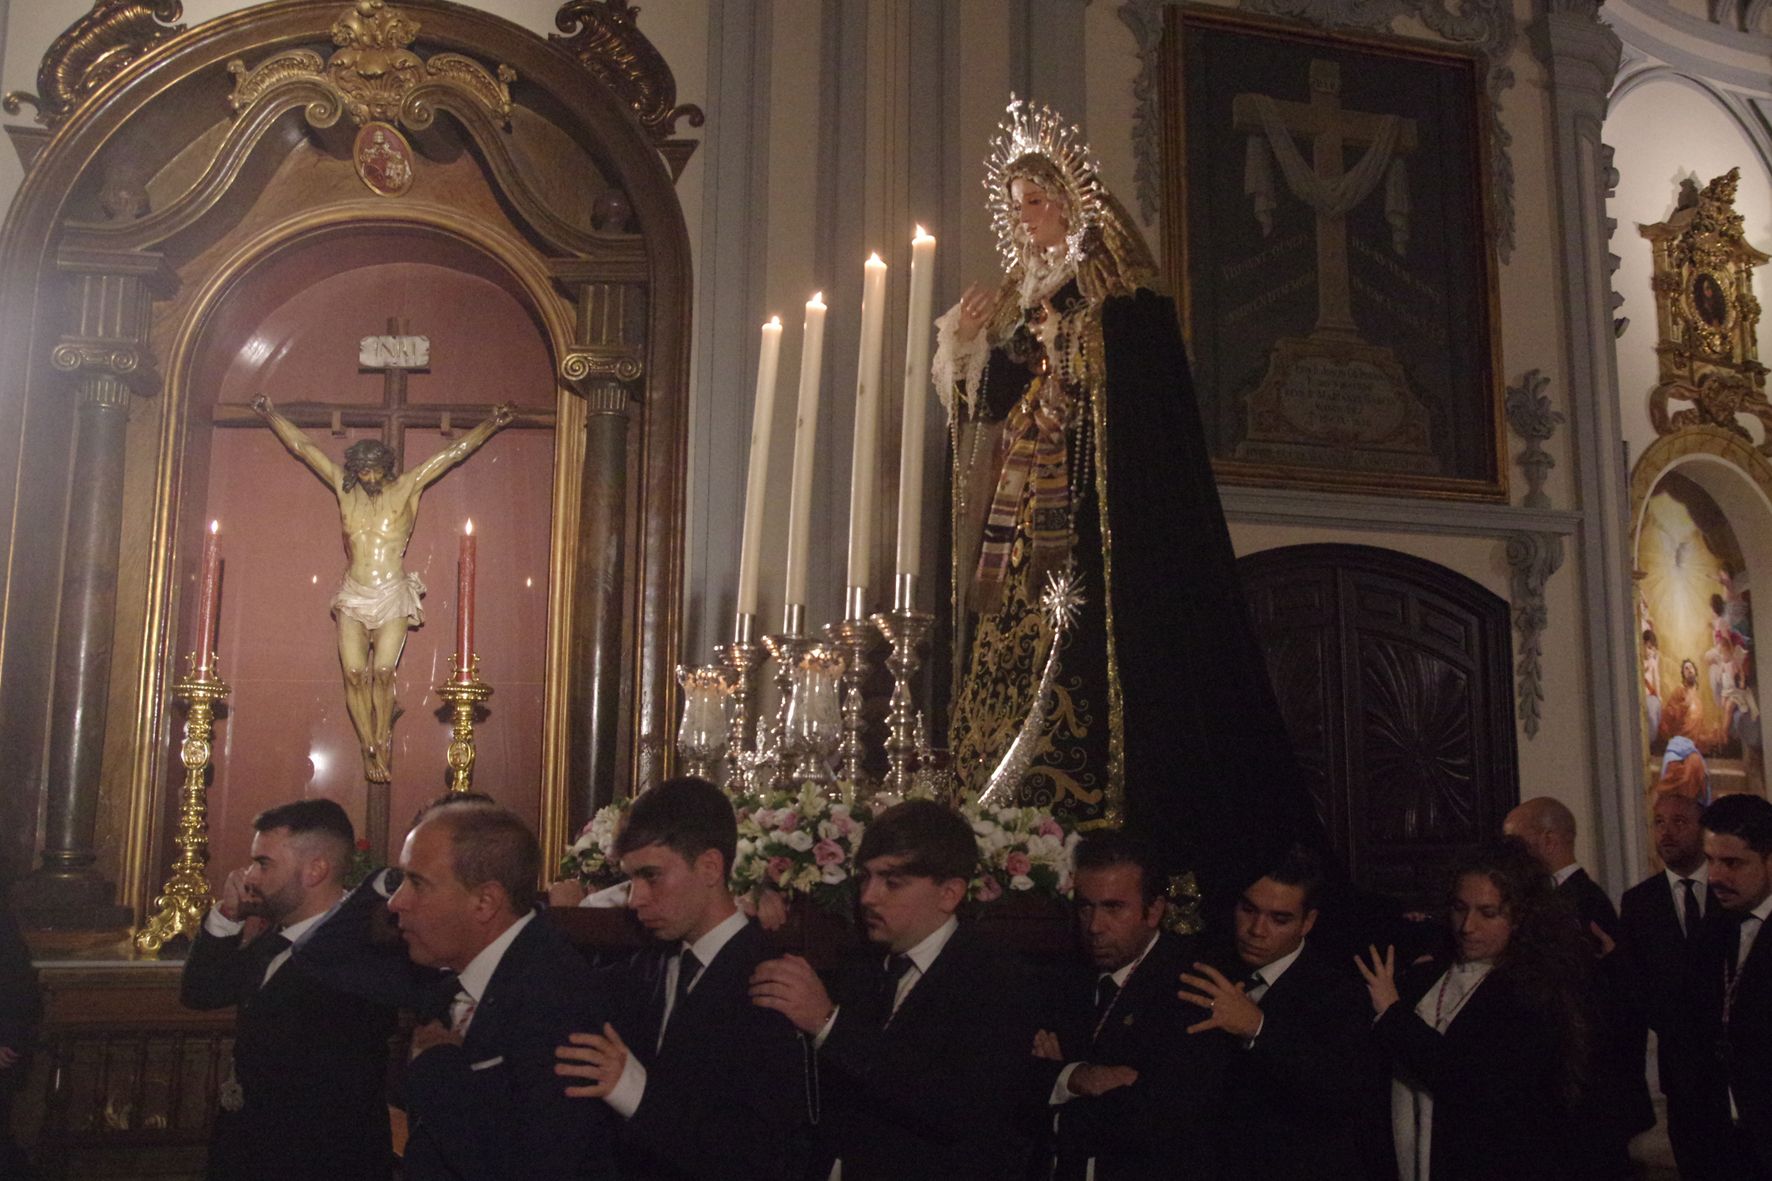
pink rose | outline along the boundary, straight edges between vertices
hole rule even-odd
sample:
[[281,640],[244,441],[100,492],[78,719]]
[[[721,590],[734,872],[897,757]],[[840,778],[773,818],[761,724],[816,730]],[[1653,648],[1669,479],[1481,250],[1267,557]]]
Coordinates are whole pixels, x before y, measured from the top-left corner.
[[1038,835],[1046,837],[1063,838],[1063,829],[1055,819],[1048,817],[1043,819],[1038,828]]
[[994,874],[985,874],[976,891],[978,901],[990,902],[1000,898],[1003,893],[1002,885]]
[[779,883],[791,868],[791,862],[787,857],[778,855],[770,858],[767,863],[766,874],[770,881]]
[[821,868],[826,866],[842,863],[845,859],[844,853],[840,846],[833,841],[828,839],[819,842],[814,846],[813,851],[815,862]]
[[1005,859],[1005,870],[1012,876],[1025,876],[1031,871],[1031,860],[1025,852],[1017,850],[1008,853]]
[[790,809],[784,809],[779,813],[778,827],[781,832],[793,832],[799,827],[800,817],[798,813]]
[[842,812],[834,812],[831,817],[831,821],[841,836],[848,837],[852,836],[857,828],[857,824],[849,814]]

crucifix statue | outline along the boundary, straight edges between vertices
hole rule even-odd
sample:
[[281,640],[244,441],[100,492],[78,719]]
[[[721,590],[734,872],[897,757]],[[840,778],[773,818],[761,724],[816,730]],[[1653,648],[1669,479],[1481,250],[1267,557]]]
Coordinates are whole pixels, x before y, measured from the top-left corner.
[[[1312,60],[1309,72],[1310,100],[1304,103],[1278,100],[1263,94],[1247,93],[1234,96],[1232,110],[1235,129],[1265,136],[1290,190],[1315,211],[1318,294],[1317,335],[1360,337],[1351,310],[1346,217],[1388,174],[1387,213],[1398,241],[1406,240],[1407,196],[1396,162],[1417,146],[1416,121],[1394,115],[1359,112],[1342,107],[1340,66],[1332,61]],[[1246,188],[1257,201],[1257,216],[1271,229],[1265,213],[1272,208],[1271,188],[1262,156],[1259,167],[1247,169]],[[1291,140],[1294,133],[1310,139],[1312,155],[1308,166]],[[1345,162],[1346,148],[1364,145],[1366,150],[1351,169]]]
[[[414,528],[423,490],[475,451],[515,416],[510,403],[498,404],[487,419],[411,470],[401,473],[399,452],[382,439],[362,439],[347,448],[342,465],[335,462],[261,393],[251,405],[289,451],[313,470],[336,495],[349,563],[332,604],[348,712],[362,749],[365,776],[372,784],[390,781],[391,740],[395,709],[395,672],[409,628],[422,623],[423,582],[403,567],[403,557]],[[404,369],[425,366],[424,337],[382,337],[365,339],[362,362],[366,368],[384,368],[400,386],[392,401],[403,403]]]

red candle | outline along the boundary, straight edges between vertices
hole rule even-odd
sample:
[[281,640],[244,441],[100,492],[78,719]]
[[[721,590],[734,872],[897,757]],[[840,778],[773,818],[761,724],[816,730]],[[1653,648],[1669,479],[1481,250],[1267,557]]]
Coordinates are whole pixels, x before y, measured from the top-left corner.
[[201,577],[198,613],[198,638],[196,663],[199,676],[213,670],[219,584],[219,548],[218,544],[219,522],[212,520],[205,535],[200,567]]
[[473,620],[475,585],[476,540],[470,518],[461,537],[458,567],[457,667],[459,680],[464,683],[473,680],[472,661],[474,653]]

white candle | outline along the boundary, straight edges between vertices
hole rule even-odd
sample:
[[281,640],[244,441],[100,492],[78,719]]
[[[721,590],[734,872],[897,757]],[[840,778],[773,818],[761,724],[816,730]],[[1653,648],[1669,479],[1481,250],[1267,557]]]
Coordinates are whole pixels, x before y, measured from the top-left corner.
[[932,294],[936,240],[919,225],[912,243],[907,340],[904,372],[896,559],[897,575],[920,576],[920,534],[924,477],[926,409],[930,393],[930,337],[932,322]]
[[762,326],[747,474],[736,607],[738,614],[755,614],[758,606],[758,581],[762,527],[767,491],[767,473],[782,329],[779,317],[774,316]]
[[854,425],[847,586],[866,587],[870,584],[874,516],[877,494],[880,382],[887,267],[877,254],[871,254],[864,266],[864,283]]
[[816,443],[819,392],[826,308],[821,293],[815,293],[806,306],[790,499],[790,513],[786,584],[786,604],[804,606],[806,599],[813,462]]

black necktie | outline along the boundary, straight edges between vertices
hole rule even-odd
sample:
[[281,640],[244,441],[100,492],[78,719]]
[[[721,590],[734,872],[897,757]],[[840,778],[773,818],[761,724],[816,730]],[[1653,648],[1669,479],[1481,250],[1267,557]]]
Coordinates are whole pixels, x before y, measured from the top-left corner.
[[1120,986],[1115,982],[1111,974],[1104,974],[1098,980],[1096,992],[1096,1004],[1095,1009],[1098,1020],[1106,1015],[1112,1007],[1120,990]]
[[263,985],[270,964],[278,955],[292,947],[292,941],[279,931],[261,934],[251,945],[248,951],[252,956],[257,969],[253,977],[252,992],[256,993]]
[[672,1010],[673,1015],[680,1009],[701,966],[699,961],[692,950],[684,949],[679,956],[678,974],[675,989]]
[[913,964],[911,958],[905,954],[896,954],[887,958],[883,966],[878,984],[878,996],[882,1025],[890,1021],[894,1011],[899,983]]
[[1258,990],[1265,988],[1267,982],[1259,969],[1249,975],[1244,982],[1244,993],[1252,998]]
[[1697,936],[1702,918],[1698,901],[1695,891],[1695,881],[1688,877],[1679,879],[1683,890],[1683,898],[1682,902],[1684,934],[1690,940]]

